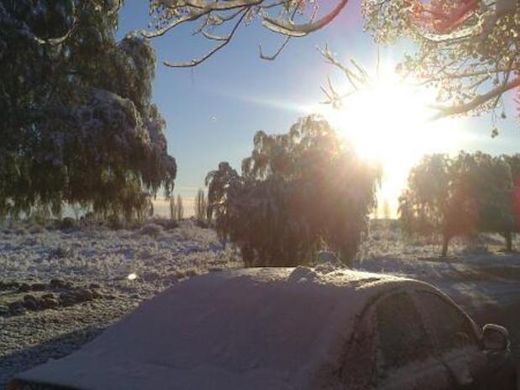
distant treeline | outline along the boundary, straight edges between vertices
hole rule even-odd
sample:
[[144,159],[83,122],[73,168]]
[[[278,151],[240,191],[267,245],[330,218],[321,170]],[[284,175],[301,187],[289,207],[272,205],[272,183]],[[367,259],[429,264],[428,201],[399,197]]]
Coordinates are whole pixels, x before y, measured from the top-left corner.
[[520,230],[520,154],[493,157],[482,152],[470,153],[460,152],[457,156],[452,158],[444,154],[434,154],[426,156],[411,170],[408,179],[408,186],[399,199],[399,218],[406,233],[417,235],[441,235],[443,239],[442,255],[446,257],[450,240],[457,236],[469,236],[483,232],[500,233],[505,239],[507,251],[512,251],[512,240],[514,233]]

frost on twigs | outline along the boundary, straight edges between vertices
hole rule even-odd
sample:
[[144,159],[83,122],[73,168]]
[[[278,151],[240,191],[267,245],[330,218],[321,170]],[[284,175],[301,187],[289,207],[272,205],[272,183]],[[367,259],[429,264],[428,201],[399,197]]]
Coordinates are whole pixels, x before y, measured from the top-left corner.
[[260,48],[260,58],[267,60],[273,60],[283,51],[290,37],[302,37],[320,29],[332,22],[347,5],[348,0],[335,0],[331,1],[313,0],[233,0],[229,1],[207,0],[151,0],[150,5],[150,14],[152,18],[148,31],[143,32],[144,36],[151,38],[163,36],[171,32],[182,25],[192,25],[193,35],[198,36],[210,42],[213,46],[210,50],[192,59],[180,62],[165,62],[166,66],[177,67],[191,67],[199,65],[221,50],[233,39],[240,27],[259,21],[263,27],[272,32],[284,36],[283,43],[276,49],[272,50],[272,54],[266,54]]
[[503,109],[503,96],[507,91],[518,89],[520,82],[518,75],[520,68],[520,55],[517,49],[520,35],[520,3],[515,0],[394,0],[390,1],[364,0],[363,9],[366,28],[378,42],[391,43],[403,38],[410,39],[417,44],[415,52],[407,54],[401,64],[400,69],[403,74],[413,74],[424,84],[438,88],[438,117],[465,114],[477,114],[489,110]]

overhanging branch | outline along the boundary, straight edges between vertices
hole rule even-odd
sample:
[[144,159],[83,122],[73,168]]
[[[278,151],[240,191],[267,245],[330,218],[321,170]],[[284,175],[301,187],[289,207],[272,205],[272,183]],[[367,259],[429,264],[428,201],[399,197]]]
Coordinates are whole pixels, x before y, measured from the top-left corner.
[[434,108],[438,109],[439,113],[435,115],[432,119],[439,119],[441,118],[469,112],[481,106],[492,99],[500,96],[506,92],[510,90],[515,88],[520,87],[520,77],[519,77],[512,80],[507,83],[495,88],[488,92],[484,94],[478,96],[469,102],[462,104],[450,106],[434,106]]

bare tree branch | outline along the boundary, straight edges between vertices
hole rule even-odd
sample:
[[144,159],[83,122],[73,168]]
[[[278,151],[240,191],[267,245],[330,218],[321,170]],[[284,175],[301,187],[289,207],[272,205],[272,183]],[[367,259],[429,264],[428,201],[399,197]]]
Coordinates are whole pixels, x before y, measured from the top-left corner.
[[[227,35],[218,33],[216,27],[223,28],[237,16],[248,10],[244,23],[249,23],[255,19],[259,19],[265,27],[274,32],[290,37],[300,37],[324,27],[336,17],[346,5],[349,0],[229,0],[151,0],[150,12],[154,20],[155,28],[141,33],[148,38],[154,38],[163,36],[183,24],[189,24],[202,18],[203,22],[193,31],[195,35],[201,34],[205,39],[227,43]],[[259,48],[260,58],[267,60],[275,60],[287,45],[290,40],[286,38],[279,49],[270,55],[266,54]],[[325,4],[330,1],[335,6],[318,16],[319,3]],[[293,21],[296,14],[300,15],[299,19],[307,22],[298,24]],[[185,66],[194,62],[198,64],[204,61],[193,61],[182,64]],[[211,51],[212,54],[223,47],[218,46]]]
[[520,77],[519,77],[504,84],[498,87],[493,89],[486,93],[478,96],[471,101],[463,104],[451,106],[433,106],[440,111],[438,114],[434,115],[433,119],[437,119],[449,116],[466,113],[471,111],[484,104],[494,98],[501,95],[510,90],[520,86]]
[[216,46],[208,52],[203,56],[198,59],[194,59],[189,62],[180,63],[176,63],[164,62],[164,65],[175,68],[179,68],[194,67],[200,64],[208,59],[213,55],[224,47],[230,42],[247,13],[249,9],[248,7],[242,11],[242,14],[227,37],[218,38],[217,40],[222,41],[222,43]]
[[363,84],[366,83],[366,79],[349,68],[336,59],[334,55],[326,45],[325,49],[318,48],[318,50],[322,55],[328,63],[332,64],[343,72],[347,78],[347,79],[354,89],[357,90],[359,89],[359,84]]
[[292,37],[288,36],[287,36],[282,44],[278,49],[278,50],[271,55],[267,55],[263,53],[262,47],[263,46],[259,45],[259,55],[261,59],[271,61],[275,60],[278,56],[284,49]]
[[264,18],[263,25],[267,28],[275,32],[291,36],[304,36],[310,33],[318,30],[324,27],[334,20],[348,3],[348,0],[341,0],[333,10],[316,21],[303,24],[294,24],[289,21],[286,21],[282,19],[275,19],[268,16]]

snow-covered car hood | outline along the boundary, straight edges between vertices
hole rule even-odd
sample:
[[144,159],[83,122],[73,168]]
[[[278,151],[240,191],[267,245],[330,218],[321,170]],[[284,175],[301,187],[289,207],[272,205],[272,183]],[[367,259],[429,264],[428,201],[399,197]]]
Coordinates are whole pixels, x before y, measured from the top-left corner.
[[345,270],[324,270],[299,267],[248,269],[203,275],[175,285],[149,301],[143,303],[137,310],[76,352],[62,359],[52,361],[18,375],[19,380],[88,389],[246,389],[297,389],[322,387],[337,368],[357,319],[367,303],[388,289],[416,282],[400,278]]

